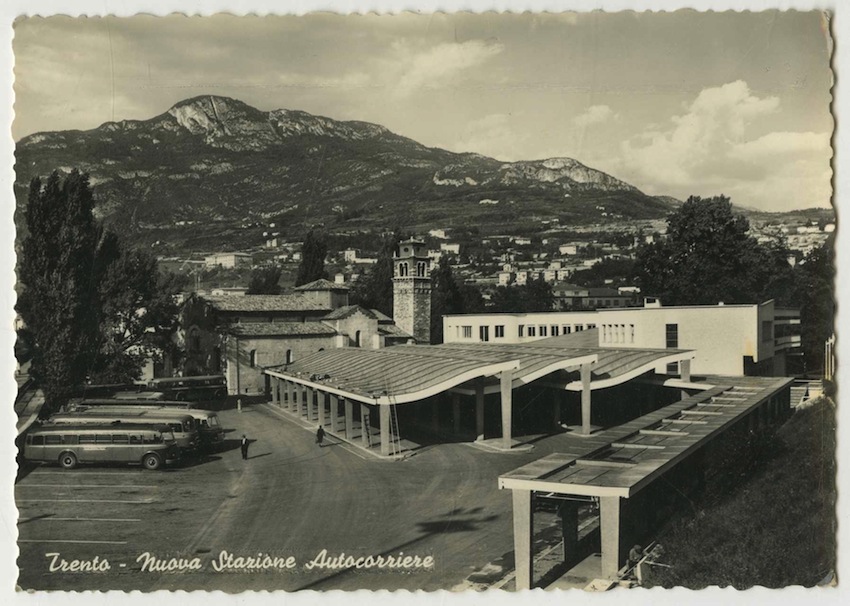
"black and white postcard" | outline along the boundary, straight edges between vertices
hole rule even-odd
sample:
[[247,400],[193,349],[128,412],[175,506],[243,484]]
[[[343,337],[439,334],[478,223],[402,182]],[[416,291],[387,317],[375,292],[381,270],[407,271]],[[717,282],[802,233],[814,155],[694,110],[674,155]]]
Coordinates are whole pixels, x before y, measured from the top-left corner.
[[180,7],[151,11],[106,5],[77,12],[20,5],[10,19],[13,91],[7,193],[8,314],[9,410],[8,462],[10,585],[46,600],[47,592],[220,591],[242,600],[246,592],[277,591],[301,597],[334,590],[407,590],[523,600],[535,588],[543,599],[590,599],[591,592],[644,600],[676,588],[796,588],[800,601],[838,594],[836,220],[835,6],[758,6],[743,13],[715,6],[653,12],[646,6],[478,12],[310,10]]

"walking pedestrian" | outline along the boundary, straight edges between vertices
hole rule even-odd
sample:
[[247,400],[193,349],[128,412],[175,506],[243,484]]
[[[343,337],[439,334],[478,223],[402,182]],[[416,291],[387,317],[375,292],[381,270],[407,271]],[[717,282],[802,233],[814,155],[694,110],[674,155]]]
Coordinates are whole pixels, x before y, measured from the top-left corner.
[[241,452],[243,461],[248,459],[249,440],[244,433],[241,440]]
[[323,445],[323,441],[325,433],[323,427],[319,426],[316,433],[316,442],[321,448]]

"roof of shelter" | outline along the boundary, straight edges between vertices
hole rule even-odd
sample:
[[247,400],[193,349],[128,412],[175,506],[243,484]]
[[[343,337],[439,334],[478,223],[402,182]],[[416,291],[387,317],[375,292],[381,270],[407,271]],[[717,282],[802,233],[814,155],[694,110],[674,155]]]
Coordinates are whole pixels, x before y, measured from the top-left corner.
[[[692,357],[693,353],[686,350],[609,349],[583,346],[588,337],[572,338],[568,335],[524,344],[454,343],[435,345],[400,345],[378,350],[347,348],[319,352],[303,357],[295,363],[274,371],[280,376],[304,383],[312,383],[307,377],[316,376],[326,377],[321,384],[313,385],[361,401],[389,404],[412,402],[453,388],[461,391],[471,387],[463,386],[473,379],[494,376],[503,370],[514,369],[512,387],[516,388],[559,371],[575,372],[583,364],[591,363],[591,389],[598,389],[621,383],[651,370],[658,365]],[[576,375],[562,374],[556,376],[567,390],[581,390],[581,384]],[[484,387],[487,394],[499,390],[498,380]]]
[[237,297],[225,295],[219,296],[210,295],[202,297],[214,308],[219,311],[230,312],[281,312],[304,311],[330,311],[331,307],[327,305],[318,303],[311,298],[300,294],[286,294],[282,295],[246,295]]
[[334,329],[320,322],[249,322],[235,325],[229,328],[228,332],[236,336],[253,337],[292,336],[332,336],[338,333]]
[[629,497],[732,425],[758,405],[788,386],[792,379],[760,377],[710,377],[705,390],[622,425],[573,442],[561,452],[554,453],[500,476],[498,485],[502,488],[516,488],[560,494]]
[[295,291],[346,291],[350,289],[346,285],[336,283],[326,279],[319,279],[294,288]]

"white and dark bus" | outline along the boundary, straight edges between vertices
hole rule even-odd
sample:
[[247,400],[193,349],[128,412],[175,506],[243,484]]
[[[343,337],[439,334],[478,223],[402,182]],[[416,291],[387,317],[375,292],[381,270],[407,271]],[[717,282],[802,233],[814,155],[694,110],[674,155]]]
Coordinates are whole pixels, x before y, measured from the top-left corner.
[[177,446],[181,451],[194,452],[199,446],[199,435],[195,419],[186,410],[163,410],[159,409],[143,410],[121,410],[114,412],[91,409],[55,414],[47,422],[54,424],[95,424],[115,426],[129,423],[155,425],[159,426],[166,425],[172,429]]
[[89,411],[101,414],[114,414],[118,415],[128,411],[164,411],[171,412],[178,411],[193,417],[199,434],[199,443],[201,447],[211,450],[216,450],[222,446],[225,432],[216,412],[192,407],[185,402],[173,401],[120,400],[114,399],[98,398],[82,400],[76,399],[69,402],[68,412],[76,412]]
[[59,424],[39,427],[28,432],[24,445],[23,455],[26,460],[34,462],[55,463],[66,469],[73,469],[79,464],[107,464],[112,463],[135,464],[154,470],[176,462],[180,456],[173,432],[169,426],[127,423],[118,425],[74,424]]

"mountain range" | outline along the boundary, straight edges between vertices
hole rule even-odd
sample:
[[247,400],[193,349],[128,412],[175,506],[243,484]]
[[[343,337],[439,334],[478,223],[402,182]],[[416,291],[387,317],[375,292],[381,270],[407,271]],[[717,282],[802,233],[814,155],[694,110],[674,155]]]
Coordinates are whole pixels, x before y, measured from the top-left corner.
[[372,123],[336,120],[294,110],[261,111],[233,98],[203,95],[177,103],[165,113],[150,119],[107,122],[92,130],[43,132],[22,138],[16,145],[16,195],[19,209],[25,201],[30,180],[57,170],[66,172],[75,167],[89,174],[102,219],[133,242],[158,245],[167,250],[207,250],[244,249],[263,244],[269,225],[283,237],[299,238],[307,226],[318,225],[337,231],[403,227],[416,231],[432,227],[477,226],[484,232],[497,233],[556,217],[564,224],[662,218],[678,204],[674,198],[648,196],[630,184],[569,158],[507,162],[472,153],[456,153],[426,146]]

